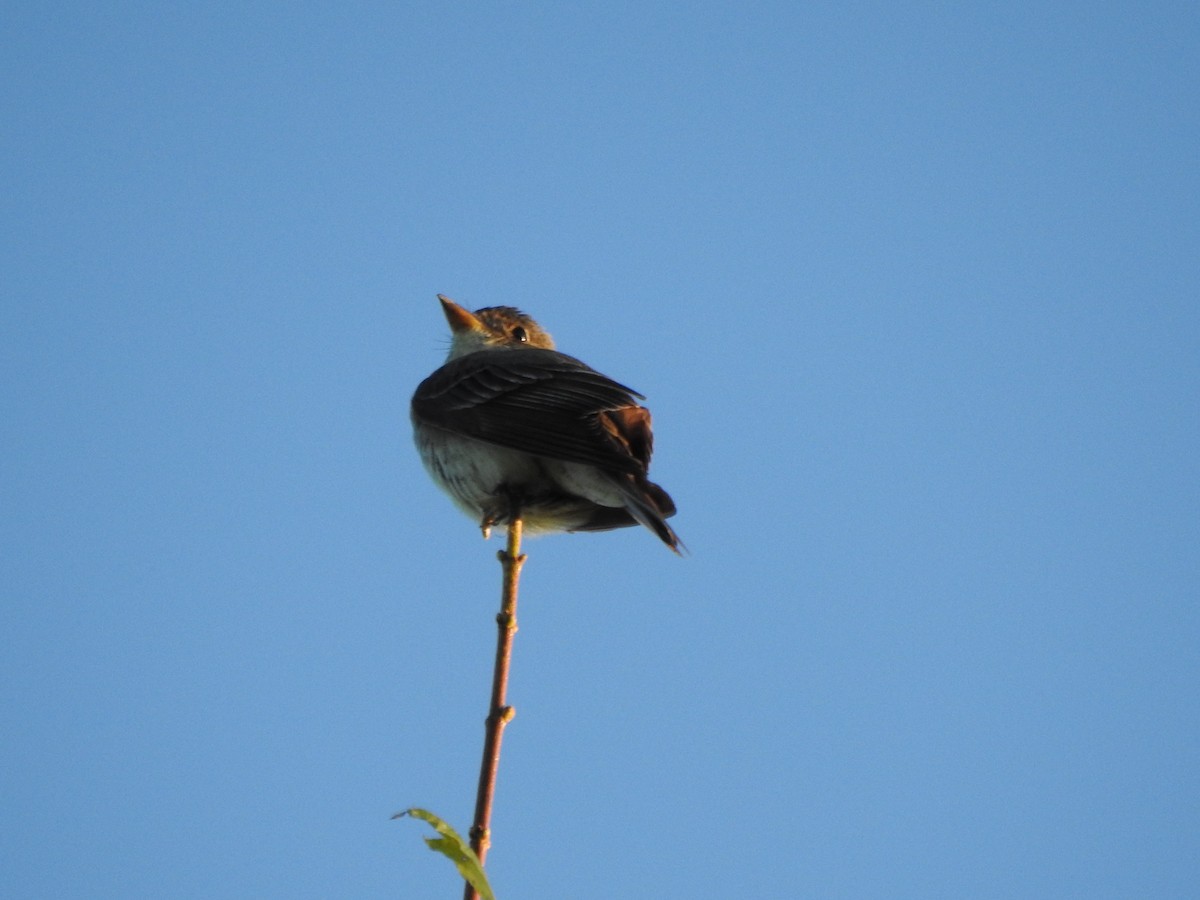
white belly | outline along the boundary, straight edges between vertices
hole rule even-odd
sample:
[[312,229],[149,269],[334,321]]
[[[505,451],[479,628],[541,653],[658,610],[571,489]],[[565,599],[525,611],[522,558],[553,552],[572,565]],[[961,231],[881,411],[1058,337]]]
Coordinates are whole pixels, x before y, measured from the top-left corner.
[[504,512],[507,501],[505,491],[512,491],[523,498],[522,517],[526,530],[532,533],[571,530],[585,522],[590,514],[590,504],[618,508],[625,506],[621,493],[613,482],[590,466],[553,460],[467,438],[423,425],[414,431],[414,438],[424,465],[435,483],[447,493],[461,510],[477,522],[485,516]]

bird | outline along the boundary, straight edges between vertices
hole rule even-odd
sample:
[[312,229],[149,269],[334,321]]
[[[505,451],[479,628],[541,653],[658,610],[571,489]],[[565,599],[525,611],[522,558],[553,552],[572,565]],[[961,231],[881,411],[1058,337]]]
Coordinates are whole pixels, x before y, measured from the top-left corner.
[[602,374],[577,359],[556,350],[552,336],[528,315],[511,306],[494,306],[470,311],[442,294],[437,295],[452,333],[447,361],[418,386],[410,403],[414,440],[429,476],[463,511],[477,521],[485,539],[493,526],[511,524],[517,517],[528,534],[601,531],[642,524],[679,556],[684,545],[666,520],[677,512],[668,492],[647,478],[653,447],[650,411],[638,403],[644,396]]

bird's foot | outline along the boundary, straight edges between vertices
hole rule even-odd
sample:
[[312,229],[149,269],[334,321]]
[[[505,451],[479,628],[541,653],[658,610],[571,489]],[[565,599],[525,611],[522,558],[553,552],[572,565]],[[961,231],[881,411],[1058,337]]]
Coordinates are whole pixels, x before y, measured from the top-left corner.
[[480,521],[479,525],[483,539],[486,540],[490,539],[492,527],[499,521],[499,517],[494,512],[485,512]]
[[479,526],[484,539],[489,539],[492,527],[497,525],[510,523],[520,516],[522,503],[521,496],[517,490],[507,485],[502,485],[493,492],[491,505],[483,511]]

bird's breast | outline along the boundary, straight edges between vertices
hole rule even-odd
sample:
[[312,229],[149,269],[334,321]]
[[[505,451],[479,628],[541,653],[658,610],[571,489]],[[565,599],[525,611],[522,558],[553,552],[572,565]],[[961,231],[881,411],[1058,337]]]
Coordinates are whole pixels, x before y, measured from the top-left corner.
[[464,437],[432,426],[417,424],[414,430],[414,438],[424,465],[435,482],[468,514],[478,516],[483,509],[491,505],[498,491],[505,485],[517,485],[536,480],[539,472],[537,459],[528,454]]
[[424,465],[436,484],[447,493],[461,510],[478,521],[484,514],[495,514],[503,508],[497,501],[508,495],[521,499],[522,517],[528,533],[572,530],[583,526],[594,517],[596,506],[619,508],[624,504],[614,485],[589,466],[552,460],[464,437],[424,423],[414,422],[414,438]]

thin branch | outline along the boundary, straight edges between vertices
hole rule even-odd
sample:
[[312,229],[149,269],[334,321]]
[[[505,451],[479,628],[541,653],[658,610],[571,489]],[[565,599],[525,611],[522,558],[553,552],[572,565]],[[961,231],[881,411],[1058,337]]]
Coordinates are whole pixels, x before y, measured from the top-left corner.
[[[482,865],[490,845],[490,825],[503,731],[516,712],[505,702],[513,641],[517,628],[516,612],[520,571],[526,557],[520,553],[522,520],[514,516],[507,529],[507,548],[498,553],[503,575],[502,602],[500,611],[497,615],[498,637],[490,706],[485,725],[485,740],[473,824],[470,830],[471,845]],[[464,893],[464,900],[479,900],[477,892],[468,883]]]

